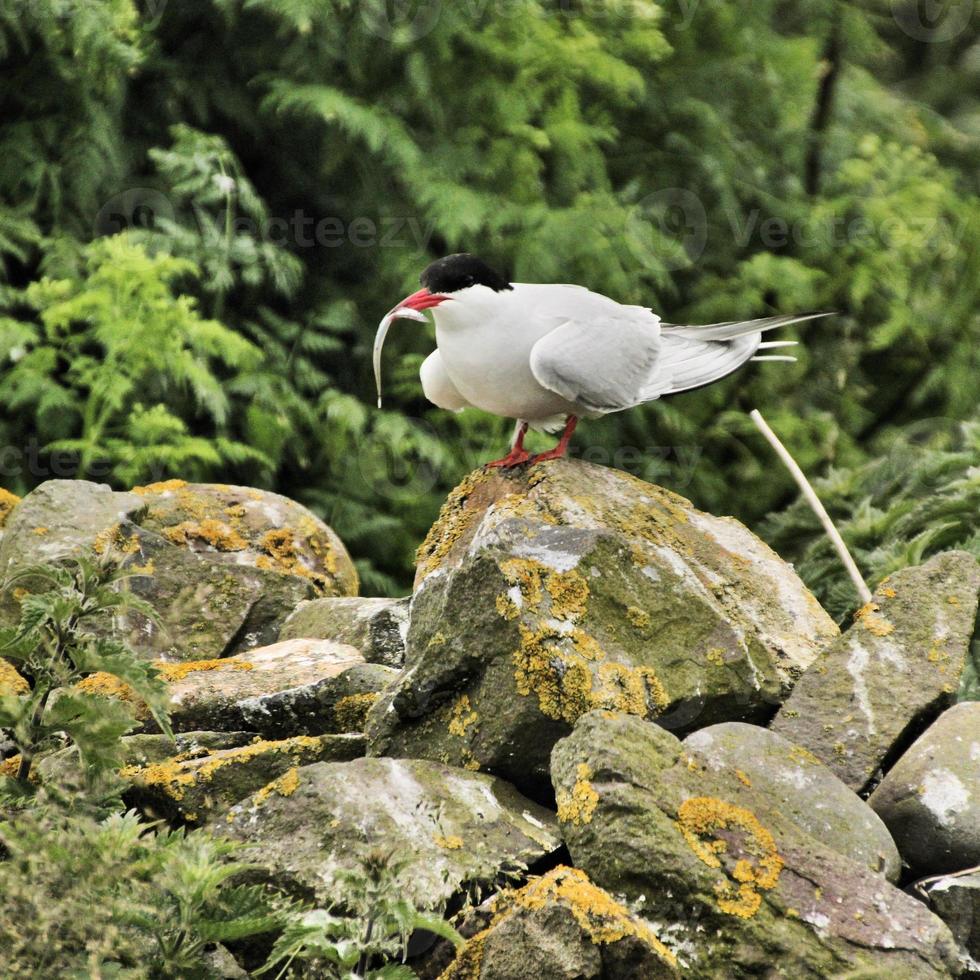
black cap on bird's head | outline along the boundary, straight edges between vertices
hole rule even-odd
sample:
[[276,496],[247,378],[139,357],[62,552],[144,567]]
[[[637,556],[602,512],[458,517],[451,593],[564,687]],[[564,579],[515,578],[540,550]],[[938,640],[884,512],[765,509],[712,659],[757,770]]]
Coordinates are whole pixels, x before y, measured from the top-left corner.
[[424,270],[420,277],[420,284],[432,293],[451,293],[475,285],[483,285],[497,292],[514,288],[507,280],[479,258],[469,253],[458,253],[443,257],[433,262]]
[[419,277],[422,288],[395,305],[381,321],[376,335],[373,354],[373,363],[378,395],[378,405],[381,406],[381,350],[391,323],[398,318],[406,318],[425,322],[423,311],[436,308],[441,304],[456,299],[453,294],[469,287],[483,285],[497,292],[513,289],[512,285],[480,259],[468,253],[457,253],[437,260],[429,265]]

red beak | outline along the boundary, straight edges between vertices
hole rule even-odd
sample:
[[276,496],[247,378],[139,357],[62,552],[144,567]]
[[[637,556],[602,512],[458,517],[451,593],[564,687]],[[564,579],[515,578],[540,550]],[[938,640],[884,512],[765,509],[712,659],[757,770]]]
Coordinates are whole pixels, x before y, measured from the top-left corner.
[[427,288],[422,288],[404,299],[393,308],[389,313],[397,313],[398,310],[407,308],[416,311],[420,311],[436,307],[444,301],[451,299],[451,297],[441,294],[433,294]]

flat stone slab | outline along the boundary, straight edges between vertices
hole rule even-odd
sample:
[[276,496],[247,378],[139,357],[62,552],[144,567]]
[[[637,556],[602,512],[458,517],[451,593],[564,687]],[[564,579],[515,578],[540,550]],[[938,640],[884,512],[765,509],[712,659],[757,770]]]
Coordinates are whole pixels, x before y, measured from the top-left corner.
[[694,753],[715,772],[735,776],[757,799],[752,808],[777,809],[822,843],[893,882],[898,880],[901,870],[901,857],[888,829],[871,807],[843,783],[815,756],[765,728],[734,722],[708,727],[687,737],[683,743],[685,749]]
[[332,904],[343,901],[343,883],[337,872],[361,868],[382,853],[396,878],[395,893],[424,909],[438,909],[467,886],[490,885],[503,870],[531,864],[560,846],[554,815],[526,799],[501,780],[427,761],[367,758],[344,763],[321,763],[300,767],[286,793],[270,793],[263,800],[248,799],[231,809],[221,831],[234,839],[257,845],[250,853],[250,860],[281,887]]
[[367,662],[393,667],[401,667],[404,661],[410,599],[406,598],[396,599],[356,597],[325,597],[302,602],[283,624],[279,639],[308,638],[327,639],[353,646],[361,652]]
[[967,552],[944,552],[922,565],[898,571],[879,585],[871,602],[859,611],[851,628],[827,648],[806,672],[771,723],[771,729],[815,754],[856,792],[869,789],[879,770],[887,768],[915,730],[920,730],[954,702],[966,671],[970,641],[974,631],[980,585],[980,562]]
[[904,860],[916,876],[953,872],[980,864],[980,702],[964,702],[945,711],[902,756],[867,801],[890,829]]
[[657,725],[626,714],[594,712],[581,718],[572,734],[554,747],[552,768],[563,834],[573,862],[599,887],[627,898],[676,957],[683,976],[724,980],[772,975],[791,977],[903,977],[925,980],[955,975],[958,951],[947,927],[922,904],[862,865],[822,844],[732,771],[717,769]]

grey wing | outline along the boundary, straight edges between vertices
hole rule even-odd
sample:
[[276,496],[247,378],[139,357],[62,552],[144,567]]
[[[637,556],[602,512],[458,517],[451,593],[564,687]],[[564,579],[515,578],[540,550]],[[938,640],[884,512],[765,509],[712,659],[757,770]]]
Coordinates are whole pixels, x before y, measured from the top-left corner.
[[535,343],[530,353],[530,368],[538,383],[588,412],[607,413],[631,407],[649,398],[645,393],[658,384],[658,363],[661,347],[659,319],[647,310],[637,307],[624,307],[621,314],[608,314],[587,320],[568,319]]

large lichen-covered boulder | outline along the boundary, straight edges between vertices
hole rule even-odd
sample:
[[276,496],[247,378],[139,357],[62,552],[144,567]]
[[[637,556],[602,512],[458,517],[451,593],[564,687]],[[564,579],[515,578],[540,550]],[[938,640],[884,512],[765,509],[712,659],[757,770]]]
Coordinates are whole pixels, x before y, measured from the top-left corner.
[[[249,488],[188,484],[174,480],[121,493],[87,481],[53,480],[42,484],[19,503],[10,516],[0,547],[0,578],[19,567],[64,558],[82,551],[117,554],[136,575],[127,586],[154,606],[159,623],[131,613],[119,621],[133,647],[148,657],[172,660],[200,660],[226,656],[275,641],[282,623],[302,600],[319,595],[349,595],[357,591],[357,579],[350,558],[336,535],[304,507],[275,494]],[[0,622],[13,622],[20,613],[13,596],[5,596],[0,604]]]
[[845,785],[814,755],[765,728],[734,722],[708,727],[688,736],[683,743],[685,749],[696,754],[713,771],[733,775],[750,790],[756,808],[776,809],[822,843],[895,882],[899,877],[902,868],[899,852],[886,826],[872,808]]
[[770,724],[773,730],[817,755],[853,790],[866,791],[880,769],[886,768],[910,738],[954,702],[966,672],[980,589],[980,564],[972,554],[954,551],[938,554],[922,565],[899,570],[879,585],[870,603],[860,609],[851,628],[825,650],[805,674]]
[[280,639],[308,638],[332,640],[356,647],[368,662],[394,667],[401,667],[404,661],[405,642],[408,626],[409,600],[405,598],[399,599],[356,597],[330,597],[305,601],[287,618],[280,633]]
[[891,830],[904,860],[917,876],[957,871],[980,864],[980,702],[964,702],[949,709],[902,755],[867,801]]
[[359,651],[350,646],[325,640],[286,640],[236,656],[206,661],[193,661],[163,666],[170,694],[170,721],[175,731],[198,729],[247,730],[277,738],[303,734],[320,734],[359,730],[378,691],[396,675],[392,669],[365,663]]
[[393,892],[423,909],[440,908],[458,893],[494,882],[503,871],[514,872],[554,851],[560,844],[553,814],[529,801],[501,780],[427,761],[383,759],[360,759],[346,763],[320,763],[299,768],[286,793],[272,792],[260,801],[250,797],[233,808],[222,826],[223,834],[255,845],[249,859],[282,888],[333,905],[344,900],[338,871],[360,869],[384,859],[390,866]]
[[679,976],[675,957],[641,918],[589,881],[587,874],[577,869],[560,866],[518,890],[499,893],[492,902],[492,918],[485,929],[468,940],[455,959],[440,976],[440,980],[639,980],[668,980]]
[[255,739],[244,745],[218,749],[203,747],[186,749],[161,760],[130,764],[120,769],[120,775],[131,784],[125,798],[150,814],[190,824],[199,824],[212,820],[246,797],[257,807],[272,794],[288,796],[298,784],[298,767],[318,762],[343,762],[363,756],[364,738],[358,735],[325,735],[316,737],[300,736],[274,741]]
[[618,471],[573,461],[556,461],[510,472],[477,470],[452,493],[420,551],[404,672],[399,682],[382,696],[368,721],[372,753],[437,759],[499,773],[529,791],[546,784],[549,747],[585,712],[601,706],[652,718],[673,729],[687,730],[724,720],[767,716],[837,628],[788,565],[738,522],[703,514],[681,497]]
[[698,980],[728,980],[769,975],[793,977],[894,976],[924,980],[955,975],[957,951],[948,929],[921,904],[860,864],[827,847],[742,782],[735,771],[716,770],[661,727],[625,714],[594,712],[580,719],[572,735],[555,745],[552,770],[563,833],[573,861],[599,886],[642,904],[638,911],[676,956],[683,975]]

